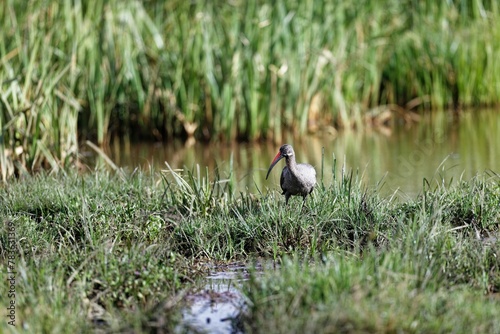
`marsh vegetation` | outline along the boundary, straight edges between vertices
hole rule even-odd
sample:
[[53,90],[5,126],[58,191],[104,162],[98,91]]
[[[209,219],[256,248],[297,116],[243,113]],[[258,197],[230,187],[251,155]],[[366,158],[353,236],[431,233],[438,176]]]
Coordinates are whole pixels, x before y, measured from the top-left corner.
[[88,139],[103,145],[115,136],[159,140],[194,137],[203,140],[280,140],[287,135],[355,127],[359,129],[372,125],[414,121],[417,112],[433,109],[497,106],[499,101],[500,46],[499,5],[494,0],[471,1],[334,1],[217,1],[213,2],[92,0],[88,1],[30,1],[28,11],[23,1],[7,0],[0,10],[0,86],[1,93],[0,125],[3,134],[0,138],[0,164],[3,178],[43,167],[55,169],[76,163],[79,145]]
[[[133,330],[137,332],[159,330],[172,331],[179,322],[183,297],[207,271],[207,263],[235,261],[251,262],[260,256],[279,264],[279,269],[267,269],[243,283],[242,290],[248,299],[248,309],[240,323],[247,332],[290,331],[356,332],[421,331],[444,332],[498,332],[500,278],[499,257],[500,180],[497,174],[487,174],[451,185],[438,180],[427,180],[418,198],[402,202],[379,197],[376,193],[366,192],[355,177],[339,168],[332,183],[319,185],[304,210],[291,199],[287,208],[278,192],[262,191],[261,195],[231,194],[222,176],[166,170],[159,172],[73,174],[53,176],[41,174],[12,182],[0,189],[0,217],[16,226],[18,289],[18,332],[114,331]],[[7,245],[6,235],[1,233],[1,245]],[[4,296],[6,286],[1,284],[0,293]]]
[[[365,130],[372,127],[394,127],[414,122],[429,111],[449,109],[443,121],[463,116],[465,108],[498,107],[500,94],[500,8],[497,1],[319,1],[144,1],[95,0],[29,1],[5,0],[0,9],[0,266],[15,270],[15,283],[0,284],[0,296],[8,296],[15,287],[15,327],[2,320],[0,332],[32,333],[103,332],[171,332],[182,328],[181,316],[188,294],[197,289],[211,266],[239,261],[248,264],[249,278],[240,285],[247,304],[236,325],[247,333],[338,332],[461,332],[500,333],[500,270],[499,266],[500,176],[491,169],[469,178],[444,178],[438,171],[433,178],[424,178],[414,197],[383,196],[379,188],[367,187],[359,173],[336,162],[316,164],[318,185],[302,210],[296,197],[286,207],[280,194],[256,183],[256,191],[240,191],[231,157],[228,172],[212,167],[173,168],[169,165],[125,171],[101,154],[114,171],[97,166],[91,173],[81,173],[81,144],[86,143],[99,153],[113,140],[153,140],[161,143],[177,137],[202,141],[279,141],[288,137],[300,138],[309,133],[333,133],[342,129]],[[491,149],[499,133],[489,121],[485,126],[467,130],[467,151]],[[255,259],[264,259],[275,265],[251,272]],[[0,318],[7,319],[9,310],[1,305]],[[476,139],[488,133],[487,141]]]

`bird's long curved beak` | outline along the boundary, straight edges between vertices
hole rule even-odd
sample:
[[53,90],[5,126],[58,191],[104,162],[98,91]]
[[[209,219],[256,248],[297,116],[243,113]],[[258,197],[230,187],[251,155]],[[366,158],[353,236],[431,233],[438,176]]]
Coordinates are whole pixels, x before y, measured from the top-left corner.
[[273,160],[269,168],[266,176],[266,180],[267,180],[270,173],[273,168],[277,163],[277,162],[283,158],[283,155],[282,157],[281,152],[278,152],[278,153]]

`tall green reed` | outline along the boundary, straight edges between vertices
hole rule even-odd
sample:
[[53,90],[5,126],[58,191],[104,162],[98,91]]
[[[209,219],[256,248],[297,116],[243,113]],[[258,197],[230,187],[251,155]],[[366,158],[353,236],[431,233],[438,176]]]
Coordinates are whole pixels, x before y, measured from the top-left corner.
[[265,138],[279,141],[288,133],[302,135],[325,126],[360,128],[383,111],[432,108],[462,107],[498,104],[500,94],[498,57],[500,52],[499,5],[494,1],[403,2],[366,0],[356,2],[311,0],[299,2],[284,0],[273,2],[217,2],[153,1],[149,2],[106,0],[46,2],[33,0],[28,11],[16,0],[7,0],[0,12],[2,23],[0,44],[2,107],[0,115],[3,136],[0,141],[2,178],[46,164],[52,167],[77,160],[77,140],[92,139],[103,145],[114,135],[160,139],[182,136],[208,140],[260,139]]

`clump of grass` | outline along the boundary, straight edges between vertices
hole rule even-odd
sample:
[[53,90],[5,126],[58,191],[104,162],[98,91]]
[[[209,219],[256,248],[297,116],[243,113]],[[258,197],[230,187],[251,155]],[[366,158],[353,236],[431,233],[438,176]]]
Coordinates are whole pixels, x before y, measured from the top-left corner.
[[252,332],[302,333],[306,332],[345,333],[370,332],[478,332],[495,333],[500,326],[499,319],[495,316],[500,310],[500,306],[493,296],[489,296],[465,284],[448,286],[445,278],[437,272],[437,266],[425,267],[430,261],[446,262],[451,260],[443,256],[429,261],[414,258],[414,253],[408,254],[402,253],[403,249],[396,248],[383,252],[372,250],[362,255],[345,252],[338,252],[322,258],[305,259],[298,257],[285,259],[277,270],[254,276],[242,287],[249,301],[249,309],[243,321],[245,329]]
[[[115,176],[105,173],[88,174],[83,176],[71,173],[54,177],[43,174],[18,180],[0,189],[1,206],[0,216],[4,222],[9,221],[16,227],[15,268],[18,273],[16,302],[20,305],[16,314],[18,326],[37,332],[67,330],[72,328],[76,331],[92,331],[100,327],[111,330],[130,328],[145,330],[158,322],[174,327],[177,318],[174,312],[184,285],[203,273],[203,269],[191,260],[178,254],[170,245],[171,236],[163,232],[177,222],[178,217],[169,211],[163,200],[163,191],[156,179],[143,173],[131,175],[120,174]],[[6,265],[6,250],[1,246],[1,265]],[[7,236],[3,232],[0,236],[1,245],[7,245]]]
[[181,210],[183,214],[193,215],[192,214],[205,216],[214,210],[221,210],[226,212],[229,203],[232,202],[232,197],[234,193],[234,179],[232,173],[232,158],[230,164],[230,170],[228,178],[222,179],[216,166],[213,182],[209,174],[208,168],[205,169],[205,176],[201,176],[199,164],[196,166],[195,171],[187,170],[185,175],[182,174],[185,170],[173,170],[168,163],[166,163],[167,169],[162,171],[163,180],[166,188],[165,193],[169,198],[173,205]]

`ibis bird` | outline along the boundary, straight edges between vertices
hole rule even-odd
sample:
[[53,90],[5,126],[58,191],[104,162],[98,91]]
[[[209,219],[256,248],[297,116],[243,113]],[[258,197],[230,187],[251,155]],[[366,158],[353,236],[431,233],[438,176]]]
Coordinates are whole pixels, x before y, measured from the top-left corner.
[[282,195],[285,195],[286,203],[287,205],[289,198],[293,195],[299,195],[303,197],[303,205],[304,205],[307,195],[311,193],[316,183],[316,171],[312,165],[305,163],[296,163],[294,150],[291,145],[286,144],[280,147],[279,151],[271,163],[267,173],[266,180],[274,166],[282,159],[284,158],[286,162],[286,166],[283,169],[280,179],[280,185],[283,191]]

